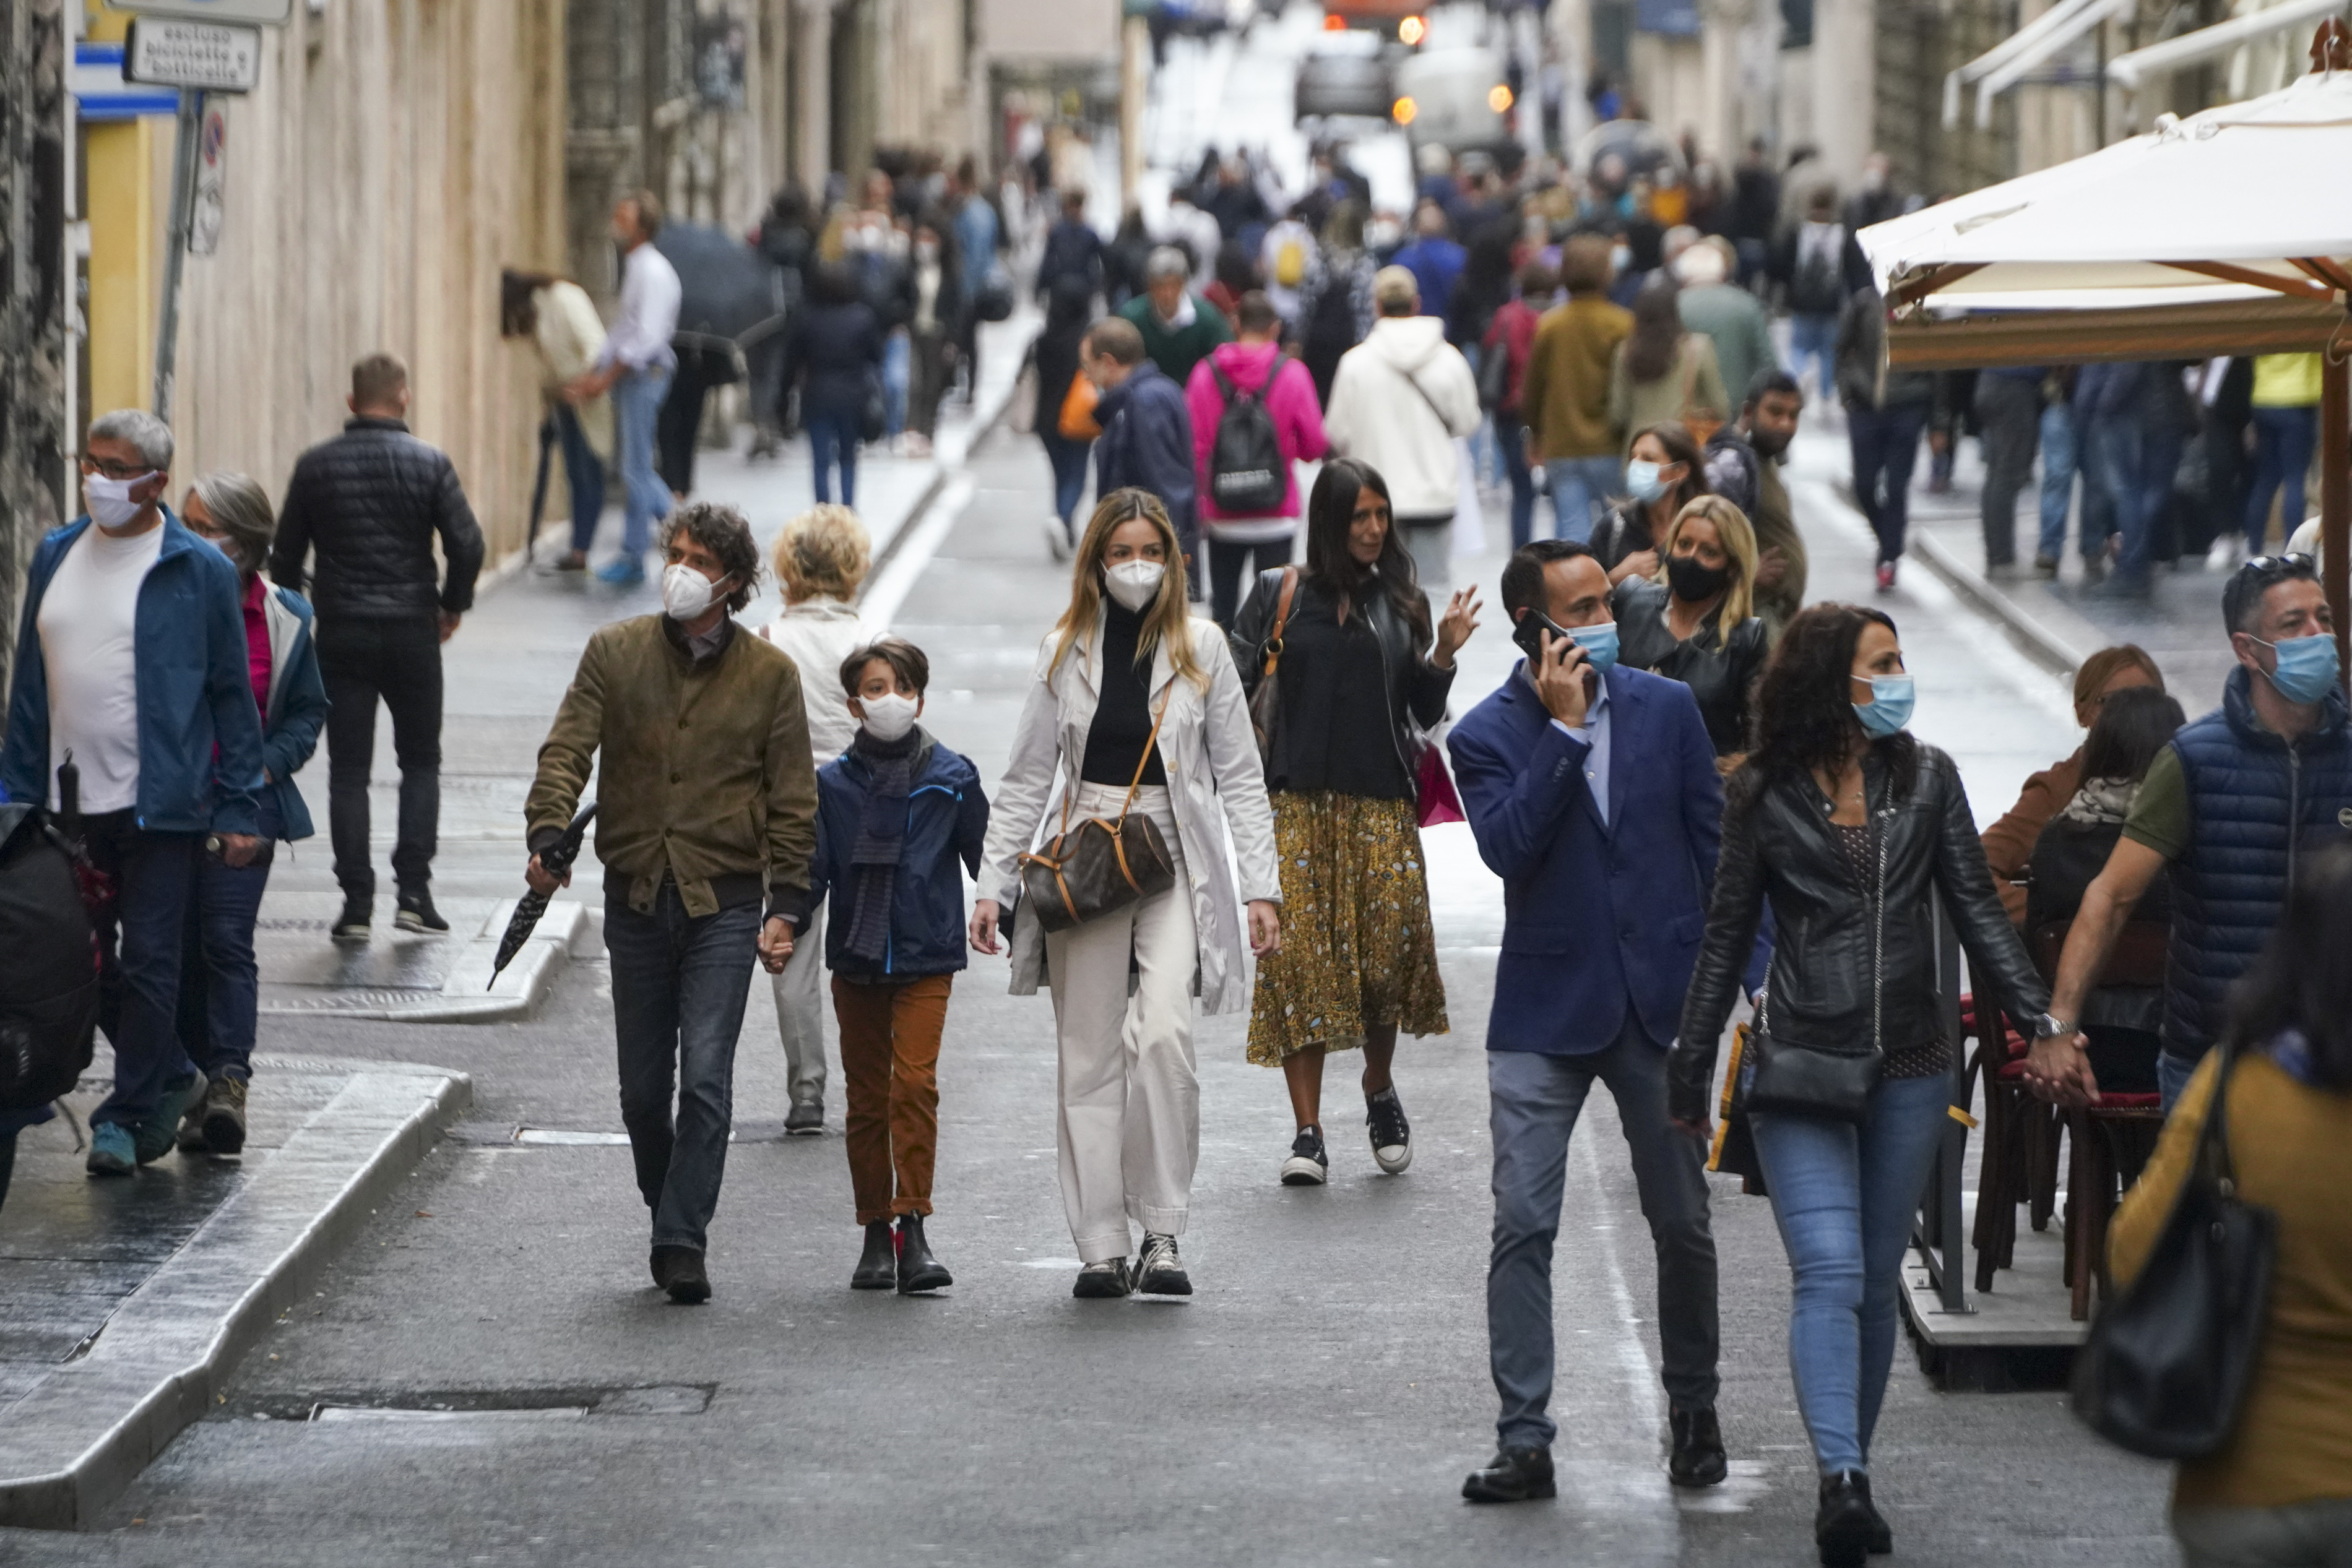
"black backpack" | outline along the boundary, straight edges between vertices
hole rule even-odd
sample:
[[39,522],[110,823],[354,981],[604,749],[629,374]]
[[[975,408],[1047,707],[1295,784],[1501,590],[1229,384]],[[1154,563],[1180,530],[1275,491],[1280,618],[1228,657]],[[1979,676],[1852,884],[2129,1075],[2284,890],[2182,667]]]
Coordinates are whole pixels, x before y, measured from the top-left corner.
[[0,805],[0,1111],[29,1110],[70,1093],[92,1059],[100,996],[99,965],[93,930],[68,846],[39,806],[14,801]]
[[1276,513],[1288,494],[1288,465],[1280,446],[1276,427],[1265,400],[1285,363],[1285,354],[1277,350],[1264,383],[1254,392],[1241,392],[1212,359],[1207,362],[1223,402],[1212,446],[1209,477],[1210,497],[1221,511],[1238,516],[1255,516]]

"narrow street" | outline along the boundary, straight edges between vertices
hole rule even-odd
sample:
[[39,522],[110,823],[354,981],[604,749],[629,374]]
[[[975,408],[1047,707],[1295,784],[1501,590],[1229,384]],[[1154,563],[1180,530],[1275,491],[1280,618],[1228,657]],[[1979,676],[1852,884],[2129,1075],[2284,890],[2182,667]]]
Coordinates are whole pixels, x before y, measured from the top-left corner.
[[[1405,1044],[1397,1072],[1418,1132],[1412,1172],[1386,1178],[1335,1110],[1331,1186],[1299,1191],[1275,1184],[1290,1123],[1278,1076],[1244,1062],[1242,1019],[1202,1022],[1202,1159],[1187,1255],[1199,1292],[1189,1301],[1076,1301],[1054,1168],[1054,1053],[1047,1000],[1006,997],[1003,959],[979,961],[959,982],[942,1055],[939,1211],[930,1233],[958,1282],[935,1301],[847,1291],[857,1241],[839,1138],[782,1140],[784,1087],[767,986],[755,983],[737,1074],[737,1141],[712,1240],[713,1302],[677,1309],[646,1284],[644,1224],[614,1106],[609,996],[601,961],[575,961],[529,1021],[439,1027],[318,1017],[265,1017],[265,1052],[427,1061],[473,1074],[474,1106],[243,1364],[222,1405],[176,1439],[89,1535],[0,1531],[0,1559],[26,1564],[314,1563],[329,1542],[366,1563],[1003,1563],[1149,1557],[1171,1563],[1792,1564],[1811,1561],[1811,1465],[1788,1381],[1786,1263],[1766,1205],[1717,1182],[1730,1482],[1678,1498],[1665,1483],[1649,1250],[1611,1106],[1597,1097],[1576,1140],[1557,1270],[1561,1494],[1556,1504],[1476,1511],[1458,1501],[1459,1478],[1492,1447],[1483,1301],[1488,1150],[1481,1037],[1500,915],[1498,889],[1458,824],[1428,834],[1452,1035]],[[2091,1441],[2055,1393],[1937,1394],[1901,1351],[1874,1467],[1906,1563],[2166,1563],[2161,1472]],[[1035,649],[1067,590],[1037,538],[1047,471],[1032,441],[1001,431],[982,442],[878,576],[896,626],[934,659],[929,726],[993,780]],[[483,898],[507,891],[520,856],[515,802],[581,637],[597,620],[649,607],[546,578],[520,575],[486,597],[455,648],[448,766],[480,799],[444,826],[449,886]],[[1980,821],[2002,810],[2023,773],[2071,746],[2056,687],[1922,571],[1894,601],[1921,689],[1919,733],[1961,756]],[[1866,591],[1864,530],[1829,491],[1840,442],[1808,435],[1791,476],[1811,531],[1816,598]],[[764,535],[806,501],[805,466],[709,455],[706,491],[746,503]],[[1457,710],[1504,675],[1508,650],[1493,612],[1465,655]],[[291,908],[325,884],[320,862],[270,894]],[[862,477],[878,511],[897,479],[880,461]],[[1500,549],[1473,560],[1491,602]]]

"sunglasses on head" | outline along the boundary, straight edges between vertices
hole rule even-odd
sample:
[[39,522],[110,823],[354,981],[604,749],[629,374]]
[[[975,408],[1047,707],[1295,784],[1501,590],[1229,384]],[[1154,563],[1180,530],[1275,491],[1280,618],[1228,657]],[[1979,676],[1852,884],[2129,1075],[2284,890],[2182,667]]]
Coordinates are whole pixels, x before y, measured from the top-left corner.
[[2312,555],[2301,552],[2288,552],[2276,555],[2257,556],[2247,559],[2241,570],[2250,572],[2295,571],[2305,570],[2316,570],[2316,559]]

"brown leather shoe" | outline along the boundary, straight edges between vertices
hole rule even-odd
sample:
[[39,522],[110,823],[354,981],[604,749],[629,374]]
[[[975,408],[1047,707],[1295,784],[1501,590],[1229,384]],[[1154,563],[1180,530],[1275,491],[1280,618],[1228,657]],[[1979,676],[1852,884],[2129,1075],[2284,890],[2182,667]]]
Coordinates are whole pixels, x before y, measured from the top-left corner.
[[247,1106],[249,1084],[244,1080],[225,1076],[214,1079],[208,1083],[200,1109],[204,1146],[213,1154],[227,1155],[241,1154],[247,1135]]
[[650,1265],[656,1285],[667,1291],[672,1301],[680,1304],[698,1304],[708,1301],[713,1293],[705,1269],[704,1254],[699,1250],[683,1246],[663,1245],[652,1248]]

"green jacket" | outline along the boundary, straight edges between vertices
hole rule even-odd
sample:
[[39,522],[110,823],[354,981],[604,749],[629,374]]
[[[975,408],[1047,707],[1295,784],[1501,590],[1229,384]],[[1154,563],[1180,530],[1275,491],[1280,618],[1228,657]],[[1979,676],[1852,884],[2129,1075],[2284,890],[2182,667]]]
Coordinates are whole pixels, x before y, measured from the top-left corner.
[[688,915],[701,916],[767,895],[769,914],[798,919],[805,903],[817,798],[798,670],[783,652],[725,621],[726,637],[716,653],[696,661],[675,622],[657,613],[614,622],[593,633],[539,756],[539,771],[526,806],[530,846],[536,853],[569,823],[600,752],[595,851],[606,870],[606,890],[642,914],[650,910],[666,870],[674,876]]
[[1197,293],[1191,296],[1194,319],[1185,328],[1172,330],[1160,324],[1148,295],[1139,294],[1121,306],[1118,314],[1139,328],[1147,355],[1181,391],[1187,384],[1193,368],[1215,348],[1234,339],[1223,313]]
[[1603,293],[1575,295],[1540,318],[1522,385],[1520,413],[1541,460],[1618,456],[1621,445],[1610,420],[1611,371],[1615,350],[1631,334],[1632,313],[1612,303]]

